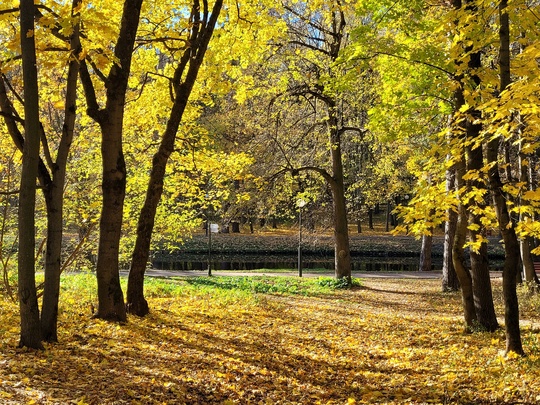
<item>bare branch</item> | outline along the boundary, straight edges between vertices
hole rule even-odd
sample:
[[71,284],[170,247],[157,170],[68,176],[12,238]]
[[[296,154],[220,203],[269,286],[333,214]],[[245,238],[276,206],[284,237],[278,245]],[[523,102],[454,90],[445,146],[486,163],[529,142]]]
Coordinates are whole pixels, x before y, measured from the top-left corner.
[[19,194],[19,190],[13,190],[9,191],[0,191],[0,195],[8,196],[9,195],[14,195]]
[[357,57],[353,59],[362,60],[368,60],[373,58],[379,55],[383,55],[396,58],[402,60],[412,63],[423,65],[440,71],[448,75],[453,78],[456,76],[451,72],[440,66],[438,66],[428,62],[415,59],[410,59],[406,57],[400,55],[394,54],[388,52],[378,51],[369,56],[363,57]]
[[19,12],[19,8],[17,8],[19,7],[15,8],[0,10],[0,15],[3,15],[13,13],[17,13]]

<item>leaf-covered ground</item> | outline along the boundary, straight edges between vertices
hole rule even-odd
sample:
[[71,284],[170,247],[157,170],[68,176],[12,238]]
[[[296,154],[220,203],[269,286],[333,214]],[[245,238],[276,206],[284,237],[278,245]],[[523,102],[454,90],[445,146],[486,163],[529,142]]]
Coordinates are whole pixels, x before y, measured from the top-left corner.
[[18,325],[16,306],[4,300],[1,307],[0,342],[0,403],[5,404],[274,404],[430,403],[457,404],[540,403],[540,334],[534,325],[538,323],[537,301],[527,303],[523,316],[533,320],[533,325],[523,325],[523,338],[528,356],[524,358],[503,357],[504,332],[463,334],[459,294],[442,294],[438,280],[382,279],[361,280],[362,286],[347,290],[336,289],[329,280],[272,278],[189,278],[166,281],[152,280],[147,287],[152,314],[144,319],[130,317],[126,326],[90,319],[90,306],[95,300],[93,276],[78,275],[64,277],[60,321],[60,344],[48,344],[44,352],[17,349]]

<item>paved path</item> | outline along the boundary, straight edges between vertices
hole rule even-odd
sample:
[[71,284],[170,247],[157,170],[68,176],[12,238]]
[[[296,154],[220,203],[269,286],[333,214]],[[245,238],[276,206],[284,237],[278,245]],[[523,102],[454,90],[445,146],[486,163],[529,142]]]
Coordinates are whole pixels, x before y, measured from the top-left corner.
[[[353,272],[352,275],[355,278],[392,278],[415,279],[439,279],[443,276],[441,271],[417,272]],[[212,270],[212,276],[286,276],[295,277],[299,274],[293,271],[289,272],[282,272],[244,271],[238,270],[234,271],[226,270]],[[196,270],[190,271],[183,271],[177,270],[175,271],[167,270],[147,269],[145,275],[152,277],[192,277],[207,276],[207,270],[201,271]],[[303,277],[331,277],[335,275],[333,271],[322,272],[320,271],[315,272],[311,272],[307,269],[303,271]],[[491,272],[491,278],[501,278],[501,271]],[[122,271],[122,275],[127,275],[127,271]]]

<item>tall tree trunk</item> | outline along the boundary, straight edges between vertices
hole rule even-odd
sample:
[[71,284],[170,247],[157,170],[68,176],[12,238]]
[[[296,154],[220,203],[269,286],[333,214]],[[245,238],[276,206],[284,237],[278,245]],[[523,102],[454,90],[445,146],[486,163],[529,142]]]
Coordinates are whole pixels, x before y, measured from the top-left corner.
[[[456,231],[458,213],[451,208],[447,212],[447,221],[445,222],[444,241],[443,266],[442,273],[442,292],[458,291],[460,287],[458,278],[453,264],[452,255],[452,247]],[[455,168],[447,169],[446,176],[446,189],[447,193],[451,193],[455,192]]]
[[511,351],[520,354],[524,353],[521,341],[519,325],[519,308],[516,290],[517,284],[516,280],[518,271],[519,259],[519,245],[511,219],[507,208],[505,196],[502,190],[503,185],[501,181],[497,161],[498,143],[498,139],[493,139],[488,146],[488,161],[495,164],[490,168],[489,175],[490,184],[492,189],[494,203],[499,223],[499,229],[503,237],[505,253],[505,260],[503,270],[503,290],[505,313],[506,339],[506,348],[507,352]]
[[121,233],[126,181],[126,169],[122,146],[122,115],[123,100],[121,105],[117,103],[116,108],[108,108],[109,118],[113,120],[102,125],[102,171],[103,175],[102,184],[103,201],[100,222],[98,253],[96,272],[98,288],[98,307],[94,317],[115,321],[126,321],[126,315],[122,290],[120,285],[119,272],[119,249]]
[[[522,262],[524,278],[532,290],[540,288],[540,282],[534,268],[534,263],[531,251],[532,238],[527,236],[519,240],[521,261]],[[520,182],[527,184],[529,190],[533,190],[532,184],[532,180],[530,177],[530,172],[529,168],[533,165],[529,158],[529,163],[523,164],[526,159],[525,155],[520,150],[518,158],[520,177]],[[531,218],[528,214],[520,213],[520,221],[525,220],[527,217]]]
[[122,322],[126,320],[126,313],[119,275],[119,253],[126,182],[126,168],[122,145],[124,108],[134,46],[143,0],[126,0],[124,3],[120,29],[114,52],[117,63],[112,66],[107,78],[105,109],[100,108],[90,74],[85,61],[81,62],[80,73],[87,103],[87,114],[99,123],[102,134],[101,148],[103,177],[102,182],[103,201],[100,222],[98,256],[96,267],[96,274],[98,285],[98,308],[95,317],[109,320]]
[[332,185],[334,226],[335,260],[335,276],[337,279],[346,278],[350,284],[351,280],[351,262],[347,215],[345,196],[343,182],[343,177],[341,177],[341,181],[337,181]]
[[[503,271],[503,290],[505,313],[506,339],[506,351],[524,354],[521,339],[519,325],[519,308],[516,290],[516,277],[518,272],[519,254],[519,245],[507,206],[499,171],[498,158],[499,138],[495,138],[488,142],[487,152],[488,162],[492,164],[489,171],[489,179],[492,190],[493,198],[499,224],[499,228],[503,238],[505,251],[505,261]],[[500,25],[499,32],[500,46],[499,59],[500,81],[500,92],[504,91],[510,83],[510,64],[509,17],[507,11],[508,0],[502,0],[499,4],[499,13]]]
[[[467,216],[467,210],[461,201],[458,206],[456,230],[452,247],[452,261],[461,289],[461,298],[463,305],[463,315],[465,319],[465,325],[469,330],[476,324],[476,309],[474,303],[474,299],[472,281],[472,277],[470,272],[465,263],[465,255],[464,248],[467,237],[467,227],[468,223]],[[456,163],[456,185],[458,190],[462,189],[464,185],[463,177],[465,173],[465,162],[461,160]]]
[[[473,293],[472,276],[466,265],[464,247],[467,237],[468,218],[467,209],[460,194],[459,196],[459,203],[457,209],[457,217],[456,228],[452,248],[452,263],[461,287],[465,325],[469,331],[475,324],[477,319]],[[465,137],[466,127],[465,118],[459,116],[459,112],[465,101],[463,92],[462,81],[458,80],[457,87],[454,93],[454,115],[452,119],[452,137],[460,138],[462,143]],[[455,184],[456,194],[465,188],[465,182],[463,178],[466,172],[466,166],[465,155],[462,151],[461,156],[455,163]],[[453,0],[455,8],[461,8],[461,0]]]
[[[45,268],[45,276],[41,318],[42,337],[44,341],[54,342],[58,341],[57,332],[57,324],[60,287],[61,259],[61,253],[63,234],[63,213],[66,170],[69,152],[72,142],[76,116],[77,85],[79,66],[78,57],[72,57],[69,64],[66,85],[65,105],[63,131],[58,148],[55,164],[51,167],[52,175],[52,181],[49,188],[45,189],[47,204],[47,238]],[[81,48],[79,38],[79,24],[77,23],[74,28],[70,43],[70,49],[74,56],[79,55]],[[76,8],[81,0],[73,0],[72,10]]]
[[332,180],[330,183],[332,192],[333,202],[334,239],[335,247],[335,277],[338,279],[346,278],[350,284],[351,280],[351,262],[347,213],[344,180],[341,146],[341,131],[339,128],[337,113],[337,106],[333,101],[328,101],[328,113],[329,117],[327,126],[330,136],[330,150],[332,166]]
[[25,134],[26,140],[24,144],[22,169],[20,185],[18,222],[19,241],[18,260],[18,287],[20,310],[21,329],[19,346],[42,349],[39,311],[35,281],[35,213],[36,179],[38,172],[40,134],[39,115],[39,99],[34,30],[34,0],[20,0],[20,24],[24,90]]
[[153,159],[151,172],[145,200],[138,221],[137,234],[128,281],[127,298],[127,307],[129,312],[142,317],[149,312],[148,304],[144,296],[144,274],[148,260],[151,240],[157,207],[162,196],[166,166],[169,158],[174,149],[178,129],[210,40],[222,7],[222,0],[216,0],[209,18],[208,14],[207,3],[204,3],[204,9],[202,15],[209,20],[202,20],[199,0],[194,0],[191,15],[192,29],[190,40],[191,47],[185,51],[175,72],[175,98],[163,137],[158,150]]
[[[489,332],[498,329],[498,323],[494,308],[486,242],[482,242],[477,250],[471,248],[471,268],[473,280],[473,286],[477,318],[478,323]],[[477,140],[477,144],[467,145],[467,168],[473,175],[468,182],[468,191],[485,190],[485,183],[480,178],[484,166],[482,145],[480,141],[482,127],[481,114],[476,108],[470,108],[467,112],[466,128],[467,142]],[[482,209],[488,204],[485,200],[486,190],[484,195],[475,197],[469,204],[469,236],[472,243],[483,239],[483,226],[481,220],[481,215],[476,212],[475,207]],[[481,80],[476,72],[482,67],[481,52],[477,50],[473,51],[471,45],[465,48],[469,51],[467,67],[470,74],[470,80],[468,84],[474,92],[481,84]],[[477,5],[471,1],[467,0],[465,9],[474,17],[477,13]]]
[[[498,323],[494,307],[486,242],[482,242],[478,249],[471,249],[470,253],[474,298],[478,323],[487,331],[495,331],[498,327]],[[469,213],[469,238],[473,242],[483,238],[481,215],[475,213],[473,208]],[[477,172],[480,176],[480,171],[483,167],[483,155],[481,145],[474,148],[468,148],[468,170]],[[467,135],[468,139],[477,139],[480,135],[481,125],[471,123],[470,120],[467,124]],[[468,183],[468,190],[480,189],[484,188],[482,182],[473,178]],[[474,205],[484,209],[486,203],[478,199]]]
[[429,235],[422,235],[422,242],[421,247],[420,258],[419,271],[431,271],[432,265],[432,254],[433,236],[431,232]]

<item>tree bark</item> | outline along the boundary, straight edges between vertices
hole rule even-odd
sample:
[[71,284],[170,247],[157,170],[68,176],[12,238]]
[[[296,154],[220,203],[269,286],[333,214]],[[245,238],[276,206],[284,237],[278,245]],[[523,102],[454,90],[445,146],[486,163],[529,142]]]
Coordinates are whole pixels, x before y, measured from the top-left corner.
[[127,307],[129,312],[142,317],[149,312],[148,304],[144,296],[144,275],[149,256],[150,246],[157,207],[162,195],[166,166],[169,158],[174,149],[178,129],[192,90],[222,7],[222,0],[215,1],[210,17],[208,13],[208,5],[205,1],[202,15],[199,0],[194,0],[191,15],[192,29],[189,42],[192,46],[184,52],[174,75],[175,97],[167,125],[158,150],[153,159],[151,172],[145,200],[138,219],[137,236],[132,258],[128,281],[127,298]]
[[[41,318],[42,337],[44,341],[53,342],[58,341],[57,330],[58,309],[60,290],[61,260],[61,253],[63,234],[63,213],[65,180],[68,157],[73,138],[76,115],[77,84],[79,67],[78,56],[81,49],[79,38],[79,24],[77,23],[74,27],[70,42],[70,50],[73,54],[69,63],[66,85],[64,120],[62,134],[58,148],[55,165],[51,167],[52,179],[49,187],[44,190],[45,198],[47,202],[47,237],[44,287]],[[72,10],[76,8],[81,0],[73,0]]]
[[[519,240],[521,261],[522,262],[524,279],[526,283],[528,283],[531,290],[538,289],[540,286],[540,281],[534,269],[534,261],[531,252],[531,246],[533,242],[531,237],[526,236]],[[530,158],[527,165],[523,164],[526,158],[520,149],[518,158],[520,177],[520,182],[527,184],[529,190],[534,190],[529,169],[532,165]],[[528,216],[528,214],[520,213],[520,221],[525,220]]]
[[[444,242],[443,264],[442,275],[442,291],[445,292],[458,291],[460,288],[459,281],[453,264],[452,255],[452,247],[456,231],[458,213],[454,209],[450,208],[447,212],[448,219],[445,223]],[[447,169],[446,176],[446,187],[447,193],[455,192],[455,169]]]
[[[498,329],[498,323],[494,308],[486,242],[482,242],[480,247],[476,251],[472,248],[470,254],[474,296],[478,323],[489,332]],[[468,108],[466,123],[466,135],[468,141],[477,140],[477,144],[466,145],[467,165],[468,171],[473,174],[467,185],[468,191],[485,190],[485,182],[479,180],[484,166],[482,145],[480,141],[483,126],[481,122],[481,112],[474,108]],[[483,226],[481,220],[482,215],[476,212],[476,206],[482,210],[486,205],[487,189],[482,196],[477,195],[469,205],[469,237],[472,242],[483,239]],[[481,52],[477,50],[473,51],[472,46],[466,46],[466,50],[469,51],[467,69],[470,75],[470,80],[467,84],[472,90],[476,90],[481,84],[481,80],[476,72],[482,67]],[[476,4],[469,0],[466,3],[466,10],[473,16],[478,13]]]
[[[337,279],[346,278],[350,284],[351,281],[351,264],[350,247],[348,231],[348,226],[346,204],[343,181],[343,176],[337,176],[334,172],[334,177],[336,181],[332,186],[333,204],[335,253],[335,276]],[[342,161],[340,157],[338,161]]]
[[42,349],[40,320],[35,281],[35,213],[36,179],[38,172],[40,134],[39,115],[39,99],[34,30],[34,0],[20,0],[20,25],[24,91],[25,131],[26,139],[24,143],[22,169],[20,185],[18,219],[19,223],[18,278],[18,290],[19,296],[21,329],[19,346],[38,349]]
[[[464,310],[464,317],[466,328],[470,330],[475,324],[477,320],[473,291],[472,276],[465,263],[464,245],[466,241],[468,221],[466,206],[461,202],[458,206],[456,229],[452,247],[452,260],[455,271],[461,287],[462,297],[462,302]],[[465,164],[463,160],[456,163],[456,185],[458,190],[462,189],[464,185],[463,176],[465,173]]]
[[[519,244],[517,238],[507,206],[499,171],[498,158],[499,138],[497,137],[488,142],[487,151],[488,162],[492,163],[489,172],[489,179],[492,190],[494,204],[499,224],[499,229],[503,237],[505,252],[505,259],[503,271],[503,291],[505,312],[506,346],[506,351],[524,355],[521,339],[519,324],[519,308],[516,290],[516,277],[518,272],[519,254]],[[507,12],[508,0],[502,0],[499,4],[499,15],[500,23],[499,34],[500,46],[499,59],[500,81],[500,92],[504,91],[510,83],[510,64],[509,17]]]
[[[472,278],[473,284],[474,299],[478,324],[487,331],[494,331],[499,327],[494,307],[493,298],[487,253],[487,244],[483,241],[477,250],[471,248],[470,253]],[[483,155],[481,145],[475,148],[467,147],[468,151],[467,153],[468,157],[467,161],[469,171],[477,172],[480,176],[480,172],[483,167]],[[475,226],[469,229],[469,238],[473,242],[483,237],[482,230],[481,215],[475,213],[474,209],[469,211],[469,226]],[[467,135],[468,139],[476,139],[480,136],[481,124],[473,124],[469,119],[467,123]],[[484,185],[481,181],[474,178],[468,181],[468,190],[483,189]],[[474,205],[470,204],[472,209],[476,206],[482,209],[487,205],[484,201],[477,201]]]
[[[472,278],[471,271],[467,268],[465,260],[464,247],[467,237],[468,218],[467,209],[463,201],[463,196],[458,194],[459,202],[457,209],[457,217],[456,228],[452,248],[452,263],[461,287],[464,318],[466,329],[470,331],[474,326],[477,320],[473,291]],[[458,76],[454,96],[454,112],[451,125],[451,136],[459,139],[460,143],[464,142],[466,135],[466,118],[462,117],[459,111],[465,103],[462,78]],[[455,184],[456,194],[465,188],[465,182],[463,178],[466,172],[466,157],[464,152],[464,148],[460,146],[460,155],[455,164]],[[457,9],[461,8],[461,0],[453,0],[453,6]]]
[[102,137],[101,147],[103,176],[102,183],[103,200],[100,221],[98,256],[96,267],[96,274],[98,286],[98,308],[95,317],[113,321],[125,322],[126,313],[119,275],[119,250],[126,182],[126,169],[122,145],[124,107],[132,57],[142,4],[142,0],[126,0],[124,4],[120,30],[114,53],[119,63],[113,65],[106,80],[106,102],[104,110],[100,108],[97,99],[90,74],[83,60],[80,72],[87,102],[87,112],[100,126]]
[[330,135],[330,151],[333,175],[330,184],[332,192],[333,202],[333,211],[335,254],[335,277],[338,279],[346,278],[351,284],[351,262],[349,236],[344,180],[341,146],[341,134],[337,114],[337,105],[333,100],[327,99],[328,115],[327,127]]
[[422,235],[422,240],[420,258],[419,271],[431,271],[432,265],[432,256],[433,234],[427,235]]

